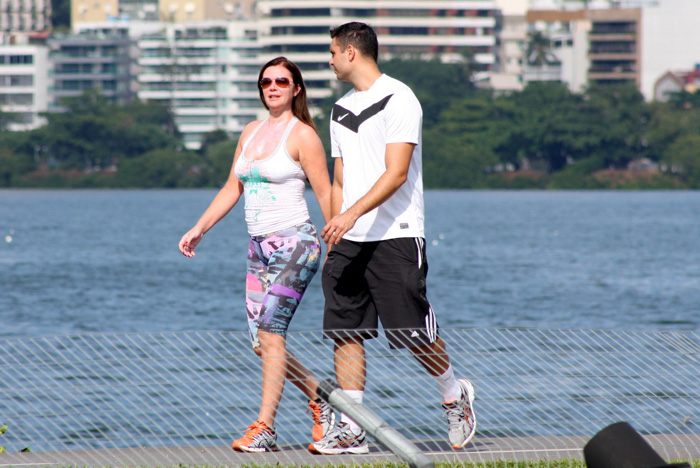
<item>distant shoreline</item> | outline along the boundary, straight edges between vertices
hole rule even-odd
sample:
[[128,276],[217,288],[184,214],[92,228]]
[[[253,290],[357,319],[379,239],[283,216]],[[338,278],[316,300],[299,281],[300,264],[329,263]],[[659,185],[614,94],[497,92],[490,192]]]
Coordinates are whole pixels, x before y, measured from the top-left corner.
[[[475,186],[451,187],[426,186],[426,189],[450,189],[465,190],[476,189],[499,190],[525,190],[529,189],[540,190],[687,190],[692,189],[677,176],[656,170],[650,171],[606,169],[587,174],[578,174],[562,172],[551,174],[534,171],[524,171],[501,172],[487,175]],[[27,189],[149,189],[154,188],[168,189],[187,188],[212,189],[217,187],[208,185],[194,186],[188,183],[182,186],[172,182],[161,186],[131,186],[120,184],[115,171],[104,171],[86,172],[74,170],[70,171],[44,171],[32,172],[24,175],[13,185],[0,188]]]

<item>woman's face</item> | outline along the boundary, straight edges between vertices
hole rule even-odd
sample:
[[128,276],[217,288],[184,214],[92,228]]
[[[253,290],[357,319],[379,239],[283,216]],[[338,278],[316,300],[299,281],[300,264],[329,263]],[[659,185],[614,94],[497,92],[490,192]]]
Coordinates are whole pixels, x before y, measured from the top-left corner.
[[268,67],[264,70],[260,85],[262,86],[265,102],[270,110],[284,110],[287,108],[291,109],[292,105],[293,99],[300,91],[300,85],[293,82],[292,73],[285,67],[281,65]]

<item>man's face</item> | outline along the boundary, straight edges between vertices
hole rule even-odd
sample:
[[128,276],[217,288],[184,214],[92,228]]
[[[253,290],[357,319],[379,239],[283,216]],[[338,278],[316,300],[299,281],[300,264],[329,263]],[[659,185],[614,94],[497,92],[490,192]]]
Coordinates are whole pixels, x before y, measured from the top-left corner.
[[349,63],[347,52],[349,48],[342,49],[338,43],[336,38],[333,38],[330,49],[331,57],[329,64],[333,69],[338,80],[346,80],[348,75],[350,62]]

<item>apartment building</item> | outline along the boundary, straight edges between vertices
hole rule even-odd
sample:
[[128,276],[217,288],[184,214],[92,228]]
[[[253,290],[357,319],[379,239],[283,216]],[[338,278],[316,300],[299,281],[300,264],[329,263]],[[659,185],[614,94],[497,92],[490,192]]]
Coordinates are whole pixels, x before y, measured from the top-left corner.
[[546,79],[566,83],[573,92],[580,92],[587,84],[633,83],[639,88],[641,73],[641,9],[608,8],[602,9],[591,8],[575,10],[528,10],[527,15],[530,33],[539,31],[550,40],[549,50],[556,59],[545,64],[533,64],[530,59],[524,74],[524,81],[538,81],[546,71]]
[[39,127],[45,123],[45,119],[39,115],[47,110],[47,72],[48,64],[47,49],[43,45],[0,45],[0,111],[12,114],[12,121],[6,129],[15,131],[29,130]]
[[524,57],[527,43],[527,23],[525,19],[525,14],[511,13],[501,10],[501,14],[497,18],[497,30],[496,34],[497,44],[495,48],[496,62],[490,74],[489,87],[497,92],[521,91],[524,84],[523,79],[524,67],[526,62]]
[[310,96],[316,98],[329,96],[337,85],[334,74],[329,67],[329,28],[351,21],[363,21],[373,26],[378,36],[380,48],[380,58],[402,57],[439,58],[445,61],[462,61],[467,57],[474,62],[477,80],[486,80],[495,62],[495,48],[496,6],[493,0],[449,1],[395,0],[260,0],[257,6],[258,10],[259,38],[262,62],[279,55],[284,55],[297,63],[303,71]]
[[198,150],[205,134],[219,128],[231,134],[240,133],[246,125],[257,118],[262,109],[257,88],[257,79],[260,66],[259,49],[256,40],[256,32],[248,22],[213,21],[169,24],[160,32],[144,34],[138,42],[140,53],[138,61],[140,72],[138,76],[139,88],[138,96],[141,100],[161,102],[171,108],[180,131],[188,148]]
[[639,88],[641,84],[641,40],[642,36],[641,27],[642,10],[638,8],[623,9],[587,10],[587,17],[591,23],[589,38],[590,45],[589,52],[590,67],[588,71],[588,79],[590,83],[604,84],[627,83],[633,83]]
[[50,0],[0,0],[0,35],[9,33],[26,32],[42,32],[50,30],[51,3]]
[[[218,19],[233,20],[250,19],[254,17],[255,0],[71,0],[71,25],[75,33],[83,23],[92,23],[126,21],[148,21],[153,22],[162,21],[172,23]],[[0,0],[1,1],[19,1],[17,0]]]
[[[587,10],[533,10],[527,11],[526,20],[528,24],[528,37],[525,47],[523,78],[523,84],[533,81],[557,81],[565,84],[574,92],[581,92],[588,82],[589,57],[588,59],[589,39],[588,34],[592,26],[587,16]],[[547,43],[538,45],[531,43],[538,32]]]
[[[159,15],[161,20],[174,23],[197,21],[222,19],[223,20],[233,20],[252,19],[254,16],[254,3],[250,0],[243,1],[223,0],[158,0]],[[135,0],[119,0],[122,2]]]
[[115,103],[127,103],[135,97],[136,87],[134,63],[135,59],[134,42],[123,29],[106,33],[87,31],[77,34],[53,35],[47,42],[49,50],[49,111],[61,111],[63,98],[79,96],[87,90],[96,89]]

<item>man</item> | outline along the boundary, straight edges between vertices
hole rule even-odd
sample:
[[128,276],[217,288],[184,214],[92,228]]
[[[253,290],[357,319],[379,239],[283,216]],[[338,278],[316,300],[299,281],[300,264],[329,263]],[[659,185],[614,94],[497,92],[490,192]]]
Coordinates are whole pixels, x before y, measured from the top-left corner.
[[[335,341],[334,358],[338,383],[357,403],[362,403],[366,376],[363,340],[376,337],[379,319],[392,349],[407,347],[438,384],[449,428],[449,441],[454,449],[463,448],[474,435],[476,424],[473,408],[474,390],[470,381],[455,378],[443,341],[438,335],[437,320],[426,296],[426,277],[428,269],[425,253],[421,149],[422,110],[413,92],[401,82],[381,73],[377,65],[378,45],[375,32],[365,23],[351,22],[331,30],[331,65],[339,80],[350,82],[354,87],[334,105],[331,120],[332,155],[335,159],[334,178],[331,195],[331,219],[323,229],[322,236],[329,246],[329,254],[323,270],[322,283],[326,303],[324,315],[324,336]],[[344,413],[340,423],[321,440],[309,445],[310,452],[321,454],[368,453],[368,447],[364,431]]]

